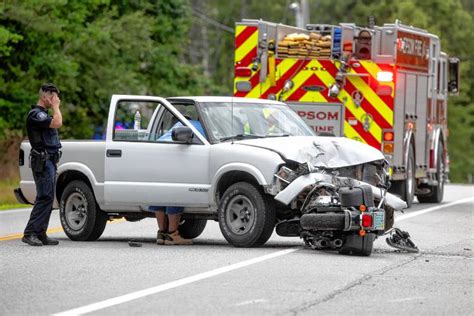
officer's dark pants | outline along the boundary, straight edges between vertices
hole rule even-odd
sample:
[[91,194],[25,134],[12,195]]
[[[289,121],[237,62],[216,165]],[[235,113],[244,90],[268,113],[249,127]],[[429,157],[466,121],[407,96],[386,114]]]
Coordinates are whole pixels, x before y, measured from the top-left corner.
[[34,182],[35,180],[37,194],[34,206],[30,216],[30,218],[24,232],[24,235],[41,235],[46,234],[54,200],[55,177],[56,173],[56,165],[51,160],[47,160],[46,163],[44,172],[33,172]]

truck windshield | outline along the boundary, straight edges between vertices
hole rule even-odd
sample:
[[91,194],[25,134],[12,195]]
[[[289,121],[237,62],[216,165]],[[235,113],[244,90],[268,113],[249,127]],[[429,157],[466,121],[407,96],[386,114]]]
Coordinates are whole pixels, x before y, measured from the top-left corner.
[[301,136],[315,136],[313,132],[295,112],[285,105],[275,104],[238,102],[234,102],[232,111],[232,102],[206,102],[200,104],[202,109],[203,117],[209,134],[213,141],[225,141],[234,138],[238,139],[272,137]]

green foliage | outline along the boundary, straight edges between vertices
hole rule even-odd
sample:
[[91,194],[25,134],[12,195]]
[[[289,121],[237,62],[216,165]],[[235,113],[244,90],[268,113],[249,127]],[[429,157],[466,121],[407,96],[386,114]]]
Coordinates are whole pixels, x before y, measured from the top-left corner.
[[30,0],[26,1],[6,1],[0,5],[0,97],[0,137],[6,137],[6,131],[24,131],[24,119],[30,104],[35,104],[40,83],[48,81],[56,83],[61,89],[62,106],[65,123],[61,131],[62,138],[90,138],[96,126],[102,126],[107,116],[108,104],[112,94],[146,94],[166,96],[201,93],[206,85],[197,67],[184,64],[181,59],[183,43],[187,37],[189,16],[185,0],[156,1],[110,1],[106,0],[84,1]]

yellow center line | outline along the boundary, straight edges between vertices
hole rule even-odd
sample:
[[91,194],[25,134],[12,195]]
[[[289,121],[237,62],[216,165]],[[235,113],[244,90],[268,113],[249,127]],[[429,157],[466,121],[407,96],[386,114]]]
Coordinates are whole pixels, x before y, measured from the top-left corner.
[[[23,233],[18,233],[16,234],[12,234],[0,237],[0,241],[4,241],[11,240],[20,239],[23,237]],[[47,234],[51,234],[60,232],[64,232],[63,231],[62,227],[55,227],[47,230]],[[122,218],[120,219],[115,219],[110,222],[112,223],[118,223],[126,221],[126,220]]]

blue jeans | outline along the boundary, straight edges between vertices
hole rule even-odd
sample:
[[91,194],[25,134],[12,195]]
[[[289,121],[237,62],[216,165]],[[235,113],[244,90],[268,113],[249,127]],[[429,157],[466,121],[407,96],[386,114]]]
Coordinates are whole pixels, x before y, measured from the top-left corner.
[[56,166],[49,158],[46,162],[45,167],[43,172],[33,172],[33,177],[35,182],[37,195],[34,206],[31,213],[30,218],[24,231],[24,235],[42,235],[46,234],[51,214],[54,198]]

